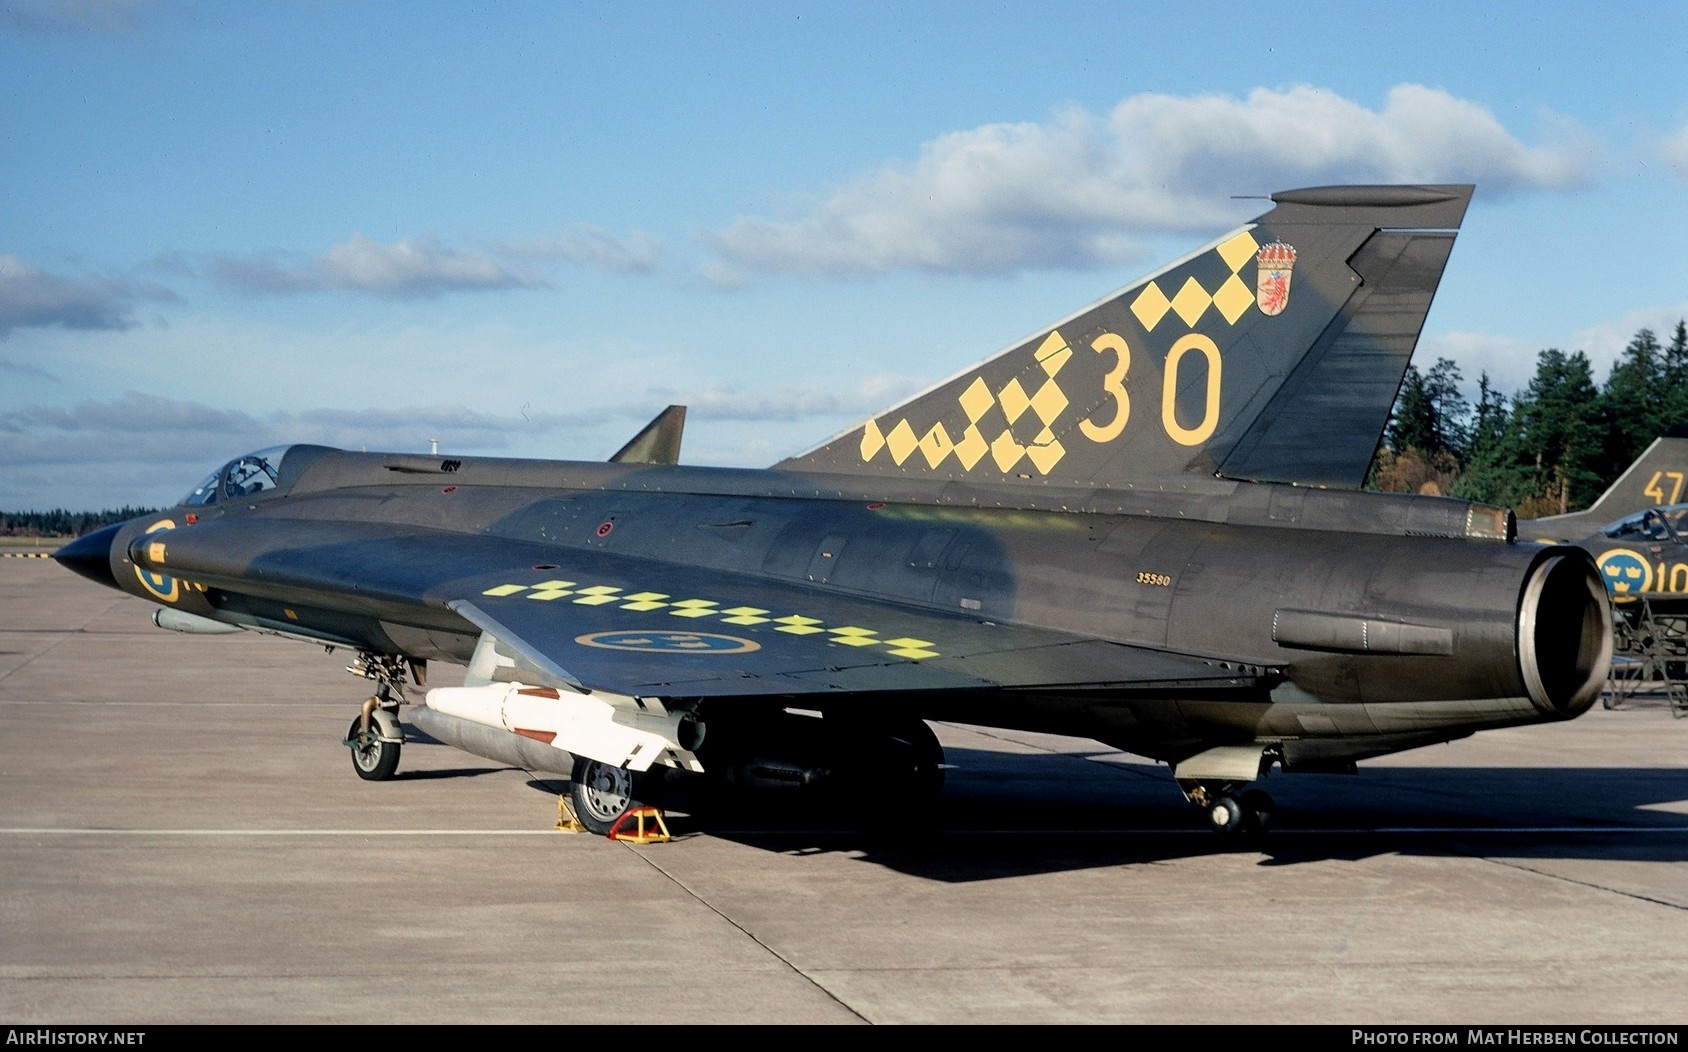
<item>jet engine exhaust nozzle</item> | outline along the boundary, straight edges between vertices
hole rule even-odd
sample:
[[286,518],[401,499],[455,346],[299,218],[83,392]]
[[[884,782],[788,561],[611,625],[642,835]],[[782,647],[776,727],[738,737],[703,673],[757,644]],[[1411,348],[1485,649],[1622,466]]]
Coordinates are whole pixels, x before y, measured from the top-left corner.
[[1551,717],[1565,720],[1589,710],[1603,689],[1613,653],[1612,617],[1606,591],[1591,557],[1580,549],[1557,547],[1546,550],[1527,575],[1520,599],[1517,654],[1521,674],[1529,697],[1538,710]]

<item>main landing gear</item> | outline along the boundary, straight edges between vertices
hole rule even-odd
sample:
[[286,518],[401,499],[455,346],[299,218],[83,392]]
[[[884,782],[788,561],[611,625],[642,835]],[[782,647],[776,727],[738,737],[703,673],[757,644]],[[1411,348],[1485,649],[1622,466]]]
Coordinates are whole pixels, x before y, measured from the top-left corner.
[[660,803],[665,768],[653,766],[648,772],[639,772],[577,755],[574,760],[570,784],[570,802],[575,818],[587,831],[599,835],[608,835],[628,811],[638,806],[655,806]]
[[1180,785],[1189,800],[1204,810],[1210,829],[1223,834],[1263,834],[1269,827],[1277,806],[1269,795],[1261,789],[1249,789],[1235,793],[1236,783],[1212,783],[1198,782]]
[[358,659],[347,671],[374,681],[376,685],[374,693],[363,702],[359,715],[353,719],[343,743],[350,749],[354,771],[364,780],[380,781],[392,778],[396,771],[404,738],[397,714],[404,699],[404,683],[407,672],[419,686],[425,683],[425,665],[394,656],[360,652]]

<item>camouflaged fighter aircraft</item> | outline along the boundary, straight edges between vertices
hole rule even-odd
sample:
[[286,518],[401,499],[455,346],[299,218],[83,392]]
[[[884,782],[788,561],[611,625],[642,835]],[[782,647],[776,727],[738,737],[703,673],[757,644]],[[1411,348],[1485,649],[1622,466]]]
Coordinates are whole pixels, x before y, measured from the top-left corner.
[[1593,554],[1608,592],[1622,614],[1624,607],[1645,598],[1651,607],[1688,614],[1688,504],[1680,503],[1688,473],[1688,427],[1675,426],[1656,439],[1600,498],[1585,511],[1519,522],[1519,536],[1546,544],[1575,543]]
[[1656,438],[1608,489],[1586,510],[1519,522],[1519,534],[1522,538],[1547,543],[1588,541],[1598,545],[1598,536],[1638,513],[1654,508],[1681,503],[1688,474],[1688,426],[1677,425]]
[[[1353,771],[1356,761],[1495,728],[1577,717],[1599,696],[1611,653],[1611,615],[1594,561],[1582,548],[1518,543],[1510,510],[1444,498],[1359,491],[1472,191],[1471,186],[1328,186],[1277,193],[1258,219],[823,444],[762,471],[678,466],[679,410],[668,411],[609,463],[543,462],[286,446],[234,459],[171,510],[110,527],[61,548],[58,561],[91,578],[162,604],[157,623],[184,631],[258,630],[356,650],[376,689],[348,729],[354,768],[366,780],[393,776],[408,721],[437,739],[500,761],[571,775],[574,808],[585,826],[604,833],[669,778],[699,774],[742,786],[846,786],[849,799],[890,815],[921,804],[942,785],[944,756],[927,720],[1084,736],[1169,764],[1177,784],[1217,831],[1263,828],[1272,803],[1253,783],[1269,771]],[[406,698],[432,660],[466,664],[464,684]]]

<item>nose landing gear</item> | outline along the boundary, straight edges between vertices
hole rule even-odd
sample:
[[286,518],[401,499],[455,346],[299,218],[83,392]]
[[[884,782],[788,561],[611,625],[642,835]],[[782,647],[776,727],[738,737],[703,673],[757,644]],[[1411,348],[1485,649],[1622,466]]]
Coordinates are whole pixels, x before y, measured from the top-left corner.
[[358,659],[347,671],[375,681],[376,691],[364,701],[359,715],[353,719],[343,743],[350,750],[354,770],[361,779],[378,781],[391,779],[396,771],[404,738],[403,730],[397,716],[400,705],[404,703],[404,682],[407,672],[419,686],[425,684],[425,665],[394,656],[360,652]]

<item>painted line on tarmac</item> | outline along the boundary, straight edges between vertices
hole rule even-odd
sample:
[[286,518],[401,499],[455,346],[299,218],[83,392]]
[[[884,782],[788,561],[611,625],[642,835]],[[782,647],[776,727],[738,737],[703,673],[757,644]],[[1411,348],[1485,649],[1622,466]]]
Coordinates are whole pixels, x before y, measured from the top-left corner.
[[254,837],[299,837],[346,836],[350,837],[449,836],[511,836],[554,835],[562,831],[555,829],[438,830],[418,829],[366,829],[362,830],[330,829],[285,830],[281,829],[120,829],[98,828],[15,828],[0,828],[0,836],[31,836],[198,837],[245,836]]
[[[479,837],[552,835],[565,831],[552,828],[471,830],[463,829],[129,829],[58,827],[0,827],[0,836],[226,837],[421,837],[444,836]],[[1280,829],[1270,832],[1264,842],[1294,838],[1367,835],[1488,835],[1629,836],[1688,835],[1687,825],[1664,827],[1568,827],[1546,826],[1483,827],[1389,827]],[[1134,835],[1148,837],[1198,837],[1221,840],[1212,830],[1089,826],[1075,829],[939,829],[948,837],[1037,836],[1071,837],[1080,834]],[[859,832],[850,828],[742,829],[711,828],[706,835],[802,836]]]

